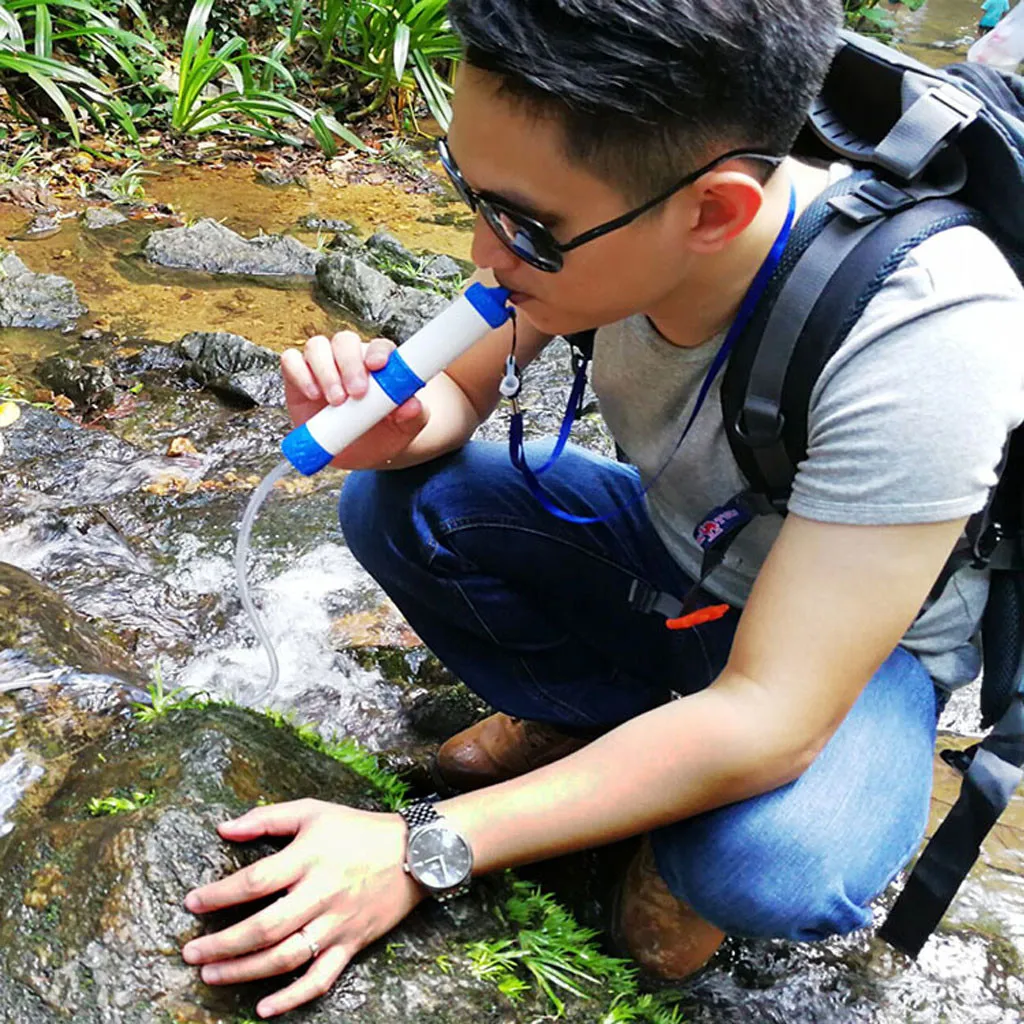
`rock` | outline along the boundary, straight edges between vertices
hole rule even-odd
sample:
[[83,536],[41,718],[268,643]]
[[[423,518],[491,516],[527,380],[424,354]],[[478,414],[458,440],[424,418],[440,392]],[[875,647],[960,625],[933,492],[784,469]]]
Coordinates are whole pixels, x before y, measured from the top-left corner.
[[[368,808],[375,806],[369,786],[348,769],[303,745],[291,729],[277,728],[262,716],[239,709],[210,708],[197,711],[173,711],[154,722],[125,724],[82,753],[44,813],[22,817],[7,840],[3,859],[5,884],[0,889],[0,1020],[41,1024],[160,1024],[174,1020],[208,1023],[252,1017],[256,1000],[282,984],[281,980],[215,989],[202,985],[197,972],[179,959],[180,945],[205,930],[219,930],[242,916],[234,910],[199,921],[182,907],[188,889],[230,873],[275,849],[271,843],[226,844],[216,836],[215,825],[263,800],[272,802],[312,797]],[[538,1020],[551,1007],[533,990],[514,1006],[488,982],[472,977],[465,947],[472,940],[500,937],[505,929],[490,911],[495,889],[482,883],[474,895],[446,908],[429,903],[355,961],[327,996],[288,1015],[297,1024],[388,1024],[398,1019],[411,1024],[513,1024]],[[135,811],[93,818],[86,810],[92,800],[116,794],[138,794]],[[594,1020],[595,1006],[570,1000],[564,1019],[571,1024]]]
[[313,276],[323,255],[288,236],[262,235],[252,239],[246,239],[212,219],[204,219],[192,227],[172,228],[153,232],[145,242],[144,253],[148,261],[167,267],[223,274],[269,276]]
[[135,682],[140,680],[142,674],[121,648],[90,625],[67,605],[63,598],[27,573],[0,561],[0,691],[13,688],[21,678],[51,670],[71,668],[86,674],[117,677]]
[[49,274],[37,274],[30,271],[16,255],[0,253],[0,328],[15,327],[26,327],[46,329],[57,329],[71,327],[87,310],[80,300],[73,284],[65,278]]
[[36,371],[40,381],[56,394],[65,395],[77,406],[85,410],[100,410],[110,408],[116,400],[116,387],[113,375],[106,366],[83,364],[65,356],[52,356],[40,363]]
[[426,277],[441,282],[448,282],[461,283],[464,277],[468,277],[471,271],[467,272],[466,268],[450,256],[444,255],[437,255],[426,259],[421,268],[421,274]]
[[89,230],[100,230],[126,223],[128,218],[116,209],[91,207],[84,212],[83,219],[83,226]]
[[249,406],[269,405],[284,406],[284,386],[279,367],[279,357],[271,351],[256,345],[240,336],[224,332],[209,333],[197,332],[185,336],[174,346],[175,352],[186,360],[182,370],[195,380],[225,398]]
[[258,169],[255,174],[255,178],[258,183],[271,187],[285,187],[295,183],[295,178],[288,174],[277,169],[268,167]]
[[491,714],[493,710],[462,683],[418,692],[408,703],[406,709],[410,724],[415,731],[426,738],[443,742]]
[[399,344],[404,343],[450,304],[450,300],[434,293],[409,287],[399,286],[380,325],[381,334]]
[[377,324],[383,320],[397,287],[386,275],[348,254],[328,255],[317,268],[317,282],[328,298],[349,310],[358,318],[369,323]]
[[24,238],[38,240],[50,237],[61,231],[62,221],[58,215],[46,213],[35,216],[24,232]]
[[348,254],[333,254],[326,257],[317,269],[317,282],[328,298],[349,310],[357,317],[385,336],[399,343],[405,341],[449,304],[444,298],[435,294],[396,284],[383,273]]
[[373,234],[365,243],[368,250],[384,255],[392,259],[409,263],[415,265],[418,261],[418,257],[402,244],[396,237],[384,230],[380,230]]
[[303,217],[299,222],[300,226],[310,231],[324,231],[344,235],[354,235],[355,227],[347,221],[310,214]]

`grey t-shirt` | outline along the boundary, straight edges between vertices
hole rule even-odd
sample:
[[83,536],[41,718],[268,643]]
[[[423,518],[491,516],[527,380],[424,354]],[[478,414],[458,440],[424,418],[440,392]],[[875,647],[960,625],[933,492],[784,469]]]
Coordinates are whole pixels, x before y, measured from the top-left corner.
[[[972,514],[984,507],[1008,435],[1024,418],[1024,290],[995,245],[975,228],[961,227],[938,234],[913,250],[871,303],[836,355],[827,363],[811,397],[808,456],[798,468],[789,509],[803,517],[822,522],[875,525],[939,522]],[[609,428],[647,483],[669,458],[724,334],[696,348],[683,348],[666,341],[645,316],[639,315],[599,330],[595,344],[593,385]],[[701,552],[691,533],[709,510],[729,500],[746,486],[726,439],[717,381],[690,434],[646,499],[653,524],[675,560],[693,577],[699,575]],[[942,687],[953,688],[975,679],[981,663],[974,639],[987,594],[987,573],[964,569],[949,583],[941,599],[914,623],[904,639]],[[783,521],[779,516],[761,516],[740,535],[707,586],[719,599],[742,607]]]

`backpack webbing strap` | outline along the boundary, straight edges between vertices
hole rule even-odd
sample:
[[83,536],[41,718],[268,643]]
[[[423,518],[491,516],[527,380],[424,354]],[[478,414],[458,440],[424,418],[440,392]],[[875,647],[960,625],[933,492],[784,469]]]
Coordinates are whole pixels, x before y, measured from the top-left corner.
[[794,349],[821,294],[849,256],[867,236],[879,227],[881,221],[859,225],[844,217],[834,217],[804,252],[779,295],[769,316],[751,370],[741,412],[734,428],[742,441],[750,447],[769,500],[786,497],[796,471],[781,440],[785,419],[782,411],[783,387]]
[[965,777],[958,800],[923,852],[879,933],[883,939],[912,957],[916,957],[929,936],[939,924],[964,879],[979,856],[981,844],[1009,802],[1024,774],[1024,695],[1018,692],[997,726],[976,750]]
[[[808,416],[813,389],[826,363],[837,351],[876,294],[913,248],[936,233],[959,225],[979,223],[981,215],[950,199],[929,199],[855,229],[843,226],[843,214],[827,224],[781,287],[769,320],[758,337],[755,325],[737,353],[750,366],[745,383],[735,375],[728,376],[722,393],[726,426],[735,457],[753,490],[766,495],[775,507],[782,507],[789,496],[796,468],[807,455]],[[817,291],[800,279],[810,273]]]

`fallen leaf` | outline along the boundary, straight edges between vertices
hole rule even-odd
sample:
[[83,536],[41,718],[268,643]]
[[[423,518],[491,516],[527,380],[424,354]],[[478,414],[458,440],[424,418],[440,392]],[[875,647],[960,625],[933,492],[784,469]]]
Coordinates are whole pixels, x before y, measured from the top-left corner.
[[20,417],[21,413],[20,406],[14,402],[0,403],[0,428],[6,427],[17,421]]
[[176,437],[170,441],[166,454],[171,457],[187,455],[198,455],[199,453],[191,441],[186,437]]

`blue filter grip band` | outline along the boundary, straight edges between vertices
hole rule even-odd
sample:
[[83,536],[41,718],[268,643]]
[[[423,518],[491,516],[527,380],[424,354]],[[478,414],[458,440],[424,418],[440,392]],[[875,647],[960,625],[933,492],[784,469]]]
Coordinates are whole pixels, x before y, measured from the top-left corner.
[[474,308],[491,328],[498,328],[505,324],[511,315],[511,311],[507,304],[510,294],[509,290],[499,287],[488,287],[479,282],[470,286],[463,296],[472,304]]
[[313,476],[328,465],[333,459],[333,454],[322,447],[313,437],[307,427],[303,425],[290,432],[282,442],[281,451],[296,470],[306,476]]
[[382,369],[371,373],[375,380],[389,398],[398,406],[407,401],[425,386],[425,382],[412,370],[397,350],[391,354],[387,363]]

